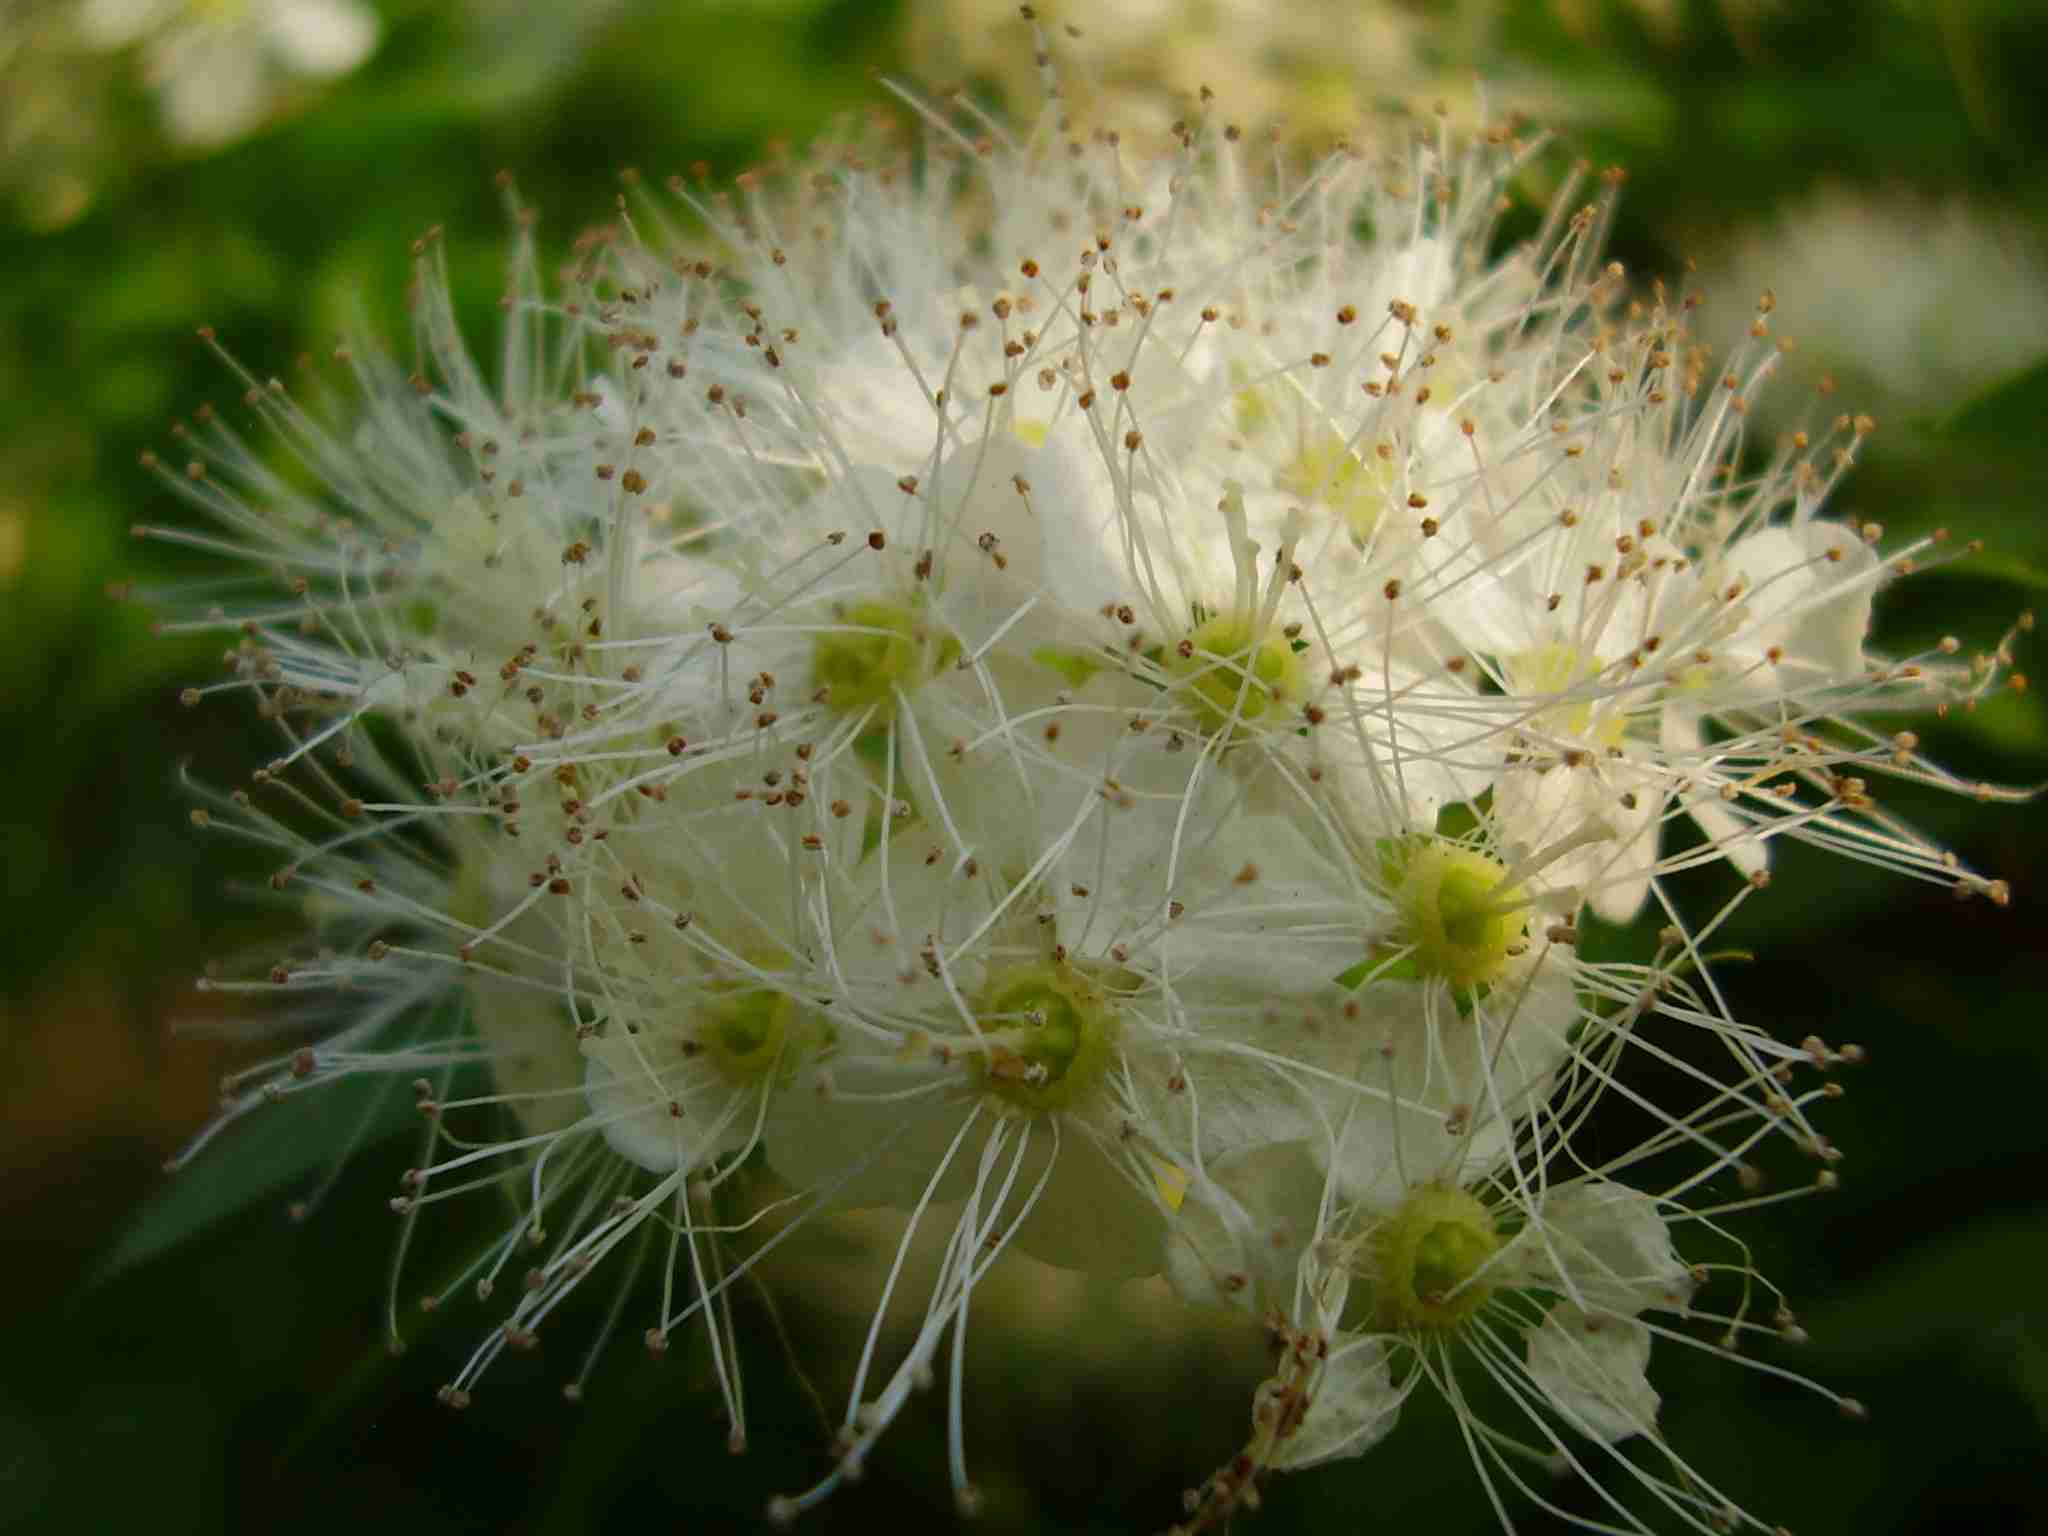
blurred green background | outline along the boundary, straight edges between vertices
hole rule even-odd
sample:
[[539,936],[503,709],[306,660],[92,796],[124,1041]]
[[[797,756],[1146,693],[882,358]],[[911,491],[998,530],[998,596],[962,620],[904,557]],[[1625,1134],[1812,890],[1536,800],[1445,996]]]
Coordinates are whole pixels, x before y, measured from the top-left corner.
[[[702,1358],[682,1344],[662,1363],[621,1344],[578,1407],[557,1392],[580,1363],[574,1322],[496,1372],[461,1419],[432,1401],[491,1313],[465,1306],[391,1363],[377,1331],[400,1146],[373,1149],[310,1224],[294,1228],[271,1199],[104,1281],[96,1264],[162,1187],[157,1165],[205,1116],[232,1045],[190,1030],[197,968],[265,931],[185,817],[176,770],[233,784],[262,751],[235,709],[176,706],[219,645],[152,637],[147,607],[107,593],[195,579],[205,568],[128,539],[130,524],[178,516],[136,461],[178,414],[235,389],[193,334],[207,323],[260,374],[366,324],[400,335],[409,241],[442,224],[460,291],[483,336],[505,227],[492,173],[512,169],[552,252],[608,213],[620,169],[741,171],[767,148],[882,100],[871,70],[1016,94],[1030,45],[1008,5],[817,0],[9,0],[0,23],[0,668],[5,670],[4,1034],[0,1038],[0,1528],[57,1530],[566,1531],[628,1523],[738,1530],[824,1466],[812,1388],[842,1396],[860,1314],[851,1293],[782,1308],[744,1299],[754,1448],[728,1458]],[[1948,632],[1988,648],[2048,580],[2048,13],[2018,0],[1505,0],[1451,4],[1100,3],[1043,10],[1092,34],[1067,46],[1078,95],[1143,123],[1171,86],[1213,83],[1229,103],[1299,99],[1310,135],[1352,72],[1371,100],[1526,105],[1580,155],[1630,168],[1614,249],[1639,274],[1698,268],[1708,334],[1737,335],[1763,283],[1777,288],[1779,333],[1799,340],[1769,430],[1849,408],[1882,421],[1835,509],[1903,537],[1944,525],[1987,552],[1898,586],[1881,600],[1878,647],[1898,654]],[[1802,1532],[2048,1528],[2048,1200],[2043,1194],[2048,992],[2042,813],[1898,790],[1885,797],[2016,891],[2005,910],[1796,856],[1729,938],[1759,953],[1724,977],[1738,1014],[1870,1050],[1824,1124],[1847,1155],[1840,1193],[1761,1212],[1740,1229],[1801,1314],[1812,1342],[1763,1352],[1871,1405],[1859,1427],[1799,1391],[1689,1350],[1658,1349],[1668,1439],[1754,1514]],[[1178,1516],[1178,1495],[1240,1444],[1258,1340],[1170,1326],[1144,1299],[1023,1272],[982,1314],[969,1369],[968,1446],[995,1527],[1156,1531]],[[1417,1397],[1395,1442],[1359,1463],[1273,1483],[1259,1528],[1489,1530],[1495,1523],[1448,1415]],[[952,1516],[937,1398],[886,1440],[867,1481],[808,1522],[819,1529]],[[2048,779],[2048,718],[2038,693],[2001,692],[1972,715],[1918,726],[1933,755],[1967,777],[2022,784]],[[776,1329],[824,1359],[808,1382],[786,1366]]]

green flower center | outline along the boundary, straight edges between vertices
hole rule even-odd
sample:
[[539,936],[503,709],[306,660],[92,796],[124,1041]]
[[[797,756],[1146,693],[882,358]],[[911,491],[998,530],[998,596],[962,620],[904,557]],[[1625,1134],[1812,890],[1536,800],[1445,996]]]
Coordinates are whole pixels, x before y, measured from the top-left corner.
[[1214,735],[1234,725],[1233,735],[1243,737],[1252,729],[1277,723],[1270,716],[1306,697],[1307,670],[1285,636],[1276,632],[1258,633],[1250,617],[1233,613],[1212,617],[1198,627],[1184,646],[1168,655],[1169,670],[1187,680],[1187,699],[1204,733]]
[[1309,504],[1321,503],[1341,517],[1355,541],[1366,542],[1385,509],[1393,503],[1396,479],[1394,465],[1376,456],[1368,462],[1348,450],[1342,438],[1323,427],[1304,440],[1297,455],[1275,475],[1276,488]]
[[1474,1279],[1503,1244],[1490,1213],[1476,1197],[1459,1188],[1428,1184],[1410,1192],[1390,1219],[1370,1235],[1370,1250],[1377,1324],[1382,1328],[1440,1330],[1457,1326],[1484,1305],[1494,1287]]
[[[1342,520],[1355,543],[1366,543],[1385,510],[1395,502],[1396,471],[1392,462],[1376,453],[1368,459],[1351,450],[1346,440],[1303,406],[1295,434],[1295,452],[1273,473],[1274,488],[1308,506],[1322,505]],[[1270,386],[1263,389],[1246,383],[1250,372],[1239,364],[1231,370],[1239,386],[1233,398],[1236,428],[1245,438],[1258,439],[1282,433],[1286,429],[1280,418],[1285,400],[1293,398]],[[1278,445],[1266,444],[1269,453]]]
[[695,1041],[721,1075],[731,1084],[742,1087],[763,1081],[781,1065],[785,1073],[794,1066],[794,1059],[783,1061],[785,1046],[793,1043],[791,1039],[799,1008],[794,998],[766,987],[749,987],[712,996],[698,1006],[700,1022]]
[[837,617],[841,626],[819,634],[813,648],[812,669],[815,686],[825,692],[825,702],[844,715],[874,710],[881,721],[893,714],[897,689],[912,690],[957,660],[961,647],[953,636],[934,631],[917,606],[869,599],[852,605]]
[[1517,901],[1519,890],[1505,887],[1507,871],[1501,863],[1477,850],[1432,840],[1407,849],[1389,859],[1395,905],[1402,920],[1402,941],[1411,947],[1414,970],[1421,976],[1439,978],[1458,990],[1487,986],[1499,979],[1527,932],[1527,914]]
[[[1599,659],[1565,644],[1553,643],[1502,658],[1508,682],[1515,693],[1525,697],[1552,694],[1565,695],[1601,675],[1603,669]],[[1588,742],[1603,749],[1620,748],[1629,723],[1623,710],[1609,709],[1596,718],[1595,699],[1589,694],[1587,698],[1568,700],[1536,714],[1534,724],[1547,735]]]
[[1114,1009],[1100,991],[1072,967],[1040,964],[1012,968],[994,976],[976,1007],[979,1025],[988,1042],[980,1068],[984,1089],[1010,1105],[1033,1114],[1064,1109],[1101,1080],[1111,1063],[1117,1022]]

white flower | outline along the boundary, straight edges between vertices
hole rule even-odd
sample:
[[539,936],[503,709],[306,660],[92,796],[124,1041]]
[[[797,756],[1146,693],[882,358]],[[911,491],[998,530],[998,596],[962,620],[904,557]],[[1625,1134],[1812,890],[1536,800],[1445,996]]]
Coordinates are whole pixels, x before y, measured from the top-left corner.
[[[1522,529],[1483,565],[1441,567],[1405,590],[1453,654],[1471,657],[1491,688],[1477,697],[1437,693],[1438,707],[1502,732],[1507,755],[1495,784],[1495,812],[1535,845],[1553,844],[1600,825],[1609,832],[1550,870],[1548,879],[1617,923],[1639,911],[1659,870],[1676,866],[1657,840],[1675,805],[1695,822],[1712,852],[1753,878],[1768,870],[1768,840],[1781,836],[1861,847],[1866,858],[1948,884],[1958,873],[1940,850],[1890,825],[1879,836],[1858,823],[1867,804],[1837,792],[1857,713],[1925,694],[1932,678],[1918,660],[1895,664],[1868,658],[1863,647],[1875,590],[1926,551],[1925,542],[1879,558],[1865,533],[1815,516],[1825,484],[1807,463],[1782,460],[1732,491],[1719,488],[1713,467],[1734,449],[1739,415],[1714,407],[1688,427],[1658,377],[1670,354],[1650,354],[1631,415],[1595,427],[1528,489],[1511,521]],[[1924,770],[1866,748],[1869,768]],[[1665,346],[1652,328],[1635,350]],[[1822,791],[1819,800],[1795,794],[1802,783]]]
[[[1367,1450],[1389,1431],[1409,1393],[1426,1384],[1440,1391],[1462,1424],[1479,1474],[1490,1488],[1505,1479],[1535,1493],[1516,1467],[1526,1457],[1589,1476],[1588,1445],[1607,1455],[1622,1440],[1649,1435],[1665,1469],[1631,1461],[1630,1470],[1662,1503],[1693,1523],[1742,1513],[1656,1433],[1658,1394],[1647,1377],[1653,1337],[1696,1341],[1640,1314],[1657,1309],[1689,1314],[1695,1277],[1673,1253],[1666,1216],[1676,1208],[1596,1175],[1581,1175],[1544,1187],[1541,1166],[1467,1187],[1430,1180],[1373,1209],[1328,1206],[1324,1227],[1302,1251],[1299,1290],[1286,1322],[1275,1325],[1283,1346],[1281,1370],[1256,1397],[1255,1423],[1263,1430],[1241,1458],[1204,1487],[1205,1519],[1227,1512],[1264,1468],[1290,1468]],[[1522,1426],[1478,1420],[1462,1374],[1491,1376],[1524,1420]],[[1745,1325],[1739,1312],[1728,1322],[1730,1338]],[[1730,1348],[1697,1345],[1740,1361]],[[1826,1398],[1835,1394],[1792,1376]]]
[[208,147],[229,142],[254,128],[289,96],[295,81],[333,79],[355,70],[377,46],[380,26],[376,13],[354,0],[81,0],[79,27],[90,43],[109,50],[142,43],[144,78],[160,93],[167,128],[179,141]]

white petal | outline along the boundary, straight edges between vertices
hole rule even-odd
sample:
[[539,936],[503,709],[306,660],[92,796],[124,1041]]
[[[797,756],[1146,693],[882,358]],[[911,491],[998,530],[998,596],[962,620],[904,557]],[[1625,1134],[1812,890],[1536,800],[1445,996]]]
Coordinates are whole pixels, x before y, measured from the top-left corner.
[[1667,1223],[1655,1199],[1639,1191],[1604,1179],[1586,1179],[1552,1191],[1541,1201],[1537,1219],[1519,1236],[1512,1266],[1527,1282],[1562,1290],[1573,1302],[1603,1312],[1633,1314],[1649,1309],[1684,1310],[1695,1286],[1690,1269],[1674,1251]]
[[1659,830],[1667,795],[1661,787],[1651,787],[1646,774],[1644,786],[1636,790],[1636,823],[1632,829],[1623,821],[1623,839],[1605,866],[1592,880],[1586,897],[1596,916],[1617,926],[1631,923],[1647,901],[1659,851]]
[[1684,806],[1710,842],[1747,878],[1768,869],[1769,851],[1757,827],[1734,814],[1715,792],[1693,791],[1681,797]]
[[1390,1346],[1385,1336],[1350,1337],[1340,1334],[1331,1340],[1331,1349],[1305,1417],[1293,1435],[1281,1441],[1272,1458],[1272,1466],[1297,1470],[1335,1459],[1359,1456],[1375,1445],[1393,1430],[1407,1390],[1394,1384],[1389,1366]]
[[[1012,1238],[1020,1249],[1043,1262],[1105,1278],[1128,1278],[1159,1273],[1165,1262],[1166,1217],[1161,1205],[1168,1184],[1163,1174],[1157,1200],[1136,1186],[1123,1170],[1111,1164],[1102,1146],[1071,1118],[1063,1124],[1058,1156],[1042,1195]],[[1015,1199],[1028,1192],[1052,1147],[1048,1124],[1034,1135],[1033,1157],[1020,1174]]]
[[508,1107],[528,1133],[564,1129],[583,1115],[586,1101],[578,1091],[586,1071],[565,1006],[557,996],[532,988],[496,983],[480,976],[472,985],[471,1020],[490,1053],[490,1074],[495,1091],[509,1096]]
[[[1355,964],[1391,923],[1352,870],[1326,854],[1295,817],[1261,812],[1243,799],[1243,785],[1213,765],[1185,815],[1179,799],[1141,798],[1131,807],[1106,811],[1111,841],[1106,860],[1094,835],[1078,839],[1057,891],[1062,941],[1074,945],[1079,934],[1108,928],[1100,912],[1141,914],[1154,924],[1158,937],[1148,942],[1170,984],[1295,1000],[1327,991],[1332,979]],[[1162,755],[1154,745],[1150,754],[1176,766],[1182,758]]]
[[[779,1176],[799,1190],[839,1189],[836,1204],[846,1208],[878,1206],[909,1210],[923,1196],[970,1109],[956,1096],[926,1096],[915,1100],[879,1103],[841,1094],[826,1085],[851,1075],[854,1090],[904,1088],[907,1080],[861,1070],[863,1063],[828,1063],[799,1073],[796,1081],[771,1104],[764,1134],[767,1161]],[[965,1147],[933,1191],[934,1200],[955,1201],[965,1195],[974,1158]]]
[[1572,1428],[1609,1443],[1653,1431],[1660,1398],[1646,1378],[1651,1342],[1649,1330],[1633,1319],[1586,1312],[1560,1301],[1527,1337],[1527,1361],[1530,1376]]
[[1557,909],[1572,910],[1584,899],[1607,921],[1628,922],[1642,905],[1656,863],[1658,822],[1665,797],[1654,776],[1623,759],[1595,758],[1575,766],[1552,766],[1542,771],[1524,766],[1510,767],[1498,780],[1492,809],[1503,841],[1522,860],[1592,831],[1607,833],[1544,865],[1531,883]]
[[1447,988],[1436,982],[1388,982],[1371,985],[1359,994],[1362,1008],[1347,1037],[1331,1038],[1343,1051],[1317,1062],[1357,1086],[1330,1086],[1325,1113],[1338,1130],[1332,1173],[1347,1196],[1369,1206],[1392,1206],[1408,1189],[1435,1179],[1464,1184],[1495,1166],[1511,1147],[1515,1126],[1548,1095],[1554,1074],[1571,1053],[1569,1034],[1579,1015],[1570,976],[1562,966],[1546,965],[1521,982],[1502,983],[1468,1013],[1459,1014]]
[[1318,748],[1329,755],[1331,779],[1348,801],[1389,828],[1432,828],[1444,804],[1478,797],[1500,774],[1506,738],[1498,732],[1478,733],[1472,711],[1473,691],[1456,678],[1418,671],[1397,661],[1366,667],[1356,686],[1358,717],[1334,710],[1321,731]]
[[629,1161],[656,1174],[701,1166],[719,1152],[743,1146],[754,1126],[750,1108],[759,1102],[750,1094],[738,1094],[682,1055],[676,1043],[626,1036],[623,1030],[584,1041],[586,1101],[612,1151]]
[[[1737,816],[1719,797],[1719,790],[1692,788],[1681,793],[1679,800],[1710,842],[1747,878],[1769,868],[1769,850],[1757,826]],[[1664,709],[1660,720],[1661,745],[1668,757],[1681,764],[1704,750],[1705,741],[1698,716],[1674,702]]]
[[1315,1233],[1323,1179],[1303,1143],[1293,1142],[1253,1148],[1239,1154],[1217,1158],[1188,1182],[1185,1195],[1167,1231],[1164,1272],[1177,1294],[1192,1304],[1232,1306],[1261,1316],[1272,1307],[1290,1308],[1300,1256]]
[[1861,578],[1879,563],[1876,553],[1850,528],[1829,522],[1811,521],[1801,526],[1809,557],[1817,556],[1830,562],[1820,568],[1826,585],[1834,589],[1832,594],[1797,617],[1788,646],[1790,653],[1813,664],[1837,679],[1850,680],[1861,676],[1865,669],[1864,642],[1870,629],[1875,583]]
[[1815,673],[1827,681],[1853,681],[1865,671],[1863,644],[1869,628],[1875,584],[1869,577],[1878,557],[1853,530],[1837,523],[1815,520],[1796,525],[1764,528],[1734,543],[1725,553],[1725,563],[1740,579],[1745,590],[1740,611],[1744,621],[1730,648],[1743,655],[1759,657],[1775,646],[1782,654],[1777,665]]
[[[835,1188],[838,1208],[881,1206],[908,1212],[928,1197],[933,1206],[955,1207],[973,1193],[984,1148],[1002,1111],[986,1109],[966,1132],[942,1174],[939,1167],[972,1111],[964,1097],[877,1104],[807,1092],[802,1079],[773,1103],[765,1137],[769,1164],[799,1190]],[[1010,1236],[1020,1249],[1047,1263],[1114,1279],[1157,1273],[1164,1264],[1162,1196],[1138,1188],[1130,1176],[1109,1161],[1098,1138],[1067,1115],[1055,1143],[1051,1118],[1011,1120],[1010,1135],[1029,1135],[1001,1226],[1012,1227],[1023,1201],[1050,1165],[1051,1172],[1037,1205]],[[1006,1178],[1017,1143],[1012,1139],[998,1154],[995,1179]]]

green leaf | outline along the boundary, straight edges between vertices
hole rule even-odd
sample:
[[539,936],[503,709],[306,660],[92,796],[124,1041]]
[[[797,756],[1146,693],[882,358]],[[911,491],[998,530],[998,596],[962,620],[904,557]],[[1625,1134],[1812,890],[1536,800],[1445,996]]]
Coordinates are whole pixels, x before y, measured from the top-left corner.
[[1602,919],[1587,906],[1578,913],[1575,922],[1579,934],[1576,949],[1579,959],[1589,964],[1630,963],[1647,961],[1657,951],[1659,930],[1670,920],[1652,901],[1636,918],[1625,924],[1615,924]]
[[1455,840],[1469,840],[1479,831],[1490,808],[1492,792],[1490,787],[1472,802],[1460,801],[1448,802],[1439,809],[1435,830],[1440,838]]
[[[2023,760],[2048,754],[2048,697],[2030,687],[2025,693],[2002,688],[1968,708],[1952,708],[1939,724],[1942,732],[1967,738],[2017,760],[2007,772],[2031,766]],[[1931,734],[1930,725],[1924,713],[1886,712],[1868,717],[1871,728],[1886,735],[1907,729]],[[1937,761],[1947,761],[1953,754],[1936,748],[1928,753]]]
[[[1426,980],[1415,955],[1411,953],[1389,963],[1376,954],[1369,955],[1333,978],[1335,984],[1348,990],[1356,990],[1370,978],[1374,981],[1420,982]],[[1482,984],[1469,988],[1451,988],[1452,1004],[1461,1017],[1469,1016],[1473,1009],[1491,990],[1488,985]]]
[[1995,441],[2005,446],[2040,452],[2042,423],[2048,420],[2048,356],[2029,367],[2001,380],[1964,403],[1942,422],[1938,430],[1942,435]]
[[[414,1310],[405,1339],[395,1345],[388,1342],[364,1349],[303,1420],[291,1426],[291,1433],[276,1451],[271,1463],[274,1473],[285,1475],[302,1456],[319,1454],[339,1424],[390,1377],[411,1346],[441,1328],[461,1309],[442,1305],[429,1311]],[[467,1261],[445,1262],[433,1282],[419,1288],[421,1295],[447,1294],[461,1275],[471,1267]]]
[[870,728],[854,740],[853,749],[856,755],[878,773],[886,771],[889,760],[891,739],[887,727]]
[[[2048,562],[2031,554],[2023,546],[2017,554],[2010,548],[1988,546],[1969,557],[1968,574],[1991,581],[2013,584],[2037,590],[2048,588]],[[1978,523],[1990,528],[1987,538],[2000,540],[2002,544],[2021,544],[2037,547],[2041,542],[2038,534],[1994,507],[1978,516]]]
[[[893,840],[923,821],[916,799],[906,786],[907,774],[899,753],[894,788],[895,801],[910,807],[909,815],[893,818],[878,800],[871,801],[864,820],[862,850],[863,859],[879,847],[885,834]],[[869,765],[878,792],[888,773],[892,733],[886,726],[864,732],[853,744],[855,754]]]
[[1334,978],[1335,984],[1354,991],[1369,979],[1376,981],[1420,982],[1425,979],[1416,956],[1412,952],[1390,962],[1384,956],[1384,952],[1375,951]]
[[[412,1073],[351,1074],[325,1082],[310,1081],[278,1102],[259,1105],[174,1173],[90,1275],[88,1286],[100,1285],[139,1265],[153,1261],[262,1201],[311,1196],[356,1150],[420,1127],[420,1116],[405,1085]],[[460,1004],[437,1015],[460,1029],[465,1015]]]
[[2048,1359],[2018,1346],[2048,1329],[2048,1299],[2039,1282],[2048,1260],[2048,1230],[2038,1209],[2014,1219],[1985,1221],[1940,1234],[1896,1259],[1866,1283],[1803,1317],[1811,1337],[1802,1352],[1823,1366],[1839,1369],[1864,1364],[1874,1357],[1900,1360],[1956,1351],[2009,1378],[2035,1403],[2048,1408]]

